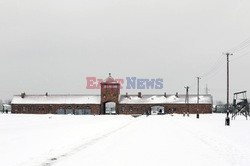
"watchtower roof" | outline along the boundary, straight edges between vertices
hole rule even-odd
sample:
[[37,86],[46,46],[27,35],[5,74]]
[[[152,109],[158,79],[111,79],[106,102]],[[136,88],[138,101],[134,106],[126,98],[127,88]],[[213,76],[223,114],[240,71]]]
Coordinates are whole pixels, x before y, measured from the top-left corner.
[[105,79],[103,83],[106,84],[104,83],[109,84],[117,84],[118,83],[111,75],[111,73],[109,73],[109,76]]

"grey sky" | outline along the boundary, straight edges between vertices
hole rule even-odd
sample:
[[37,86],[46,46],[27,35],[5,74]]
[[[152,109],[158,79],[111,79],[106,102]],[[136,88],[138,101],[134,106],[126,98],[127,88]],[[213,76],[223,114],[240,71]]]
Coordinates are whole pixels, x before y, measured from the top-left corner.
[[[244,0],[211,0],[207,1],[193,0],[104,0],[4,0],[0,0],[0,55],[1,59],[0,74],[2,78],[0,84],[0,98],[4,99],[11,98],[13,94],[18,94],[22,92],[37,94],[48,92],[55,94],[98,94],[99,90],[86,90],[86,77],[93,76],[105,79],[110,71],[115,78],[123,78],[133,76],[140,78],[164,78],[164,90],[140,90],[144,93],[165,93],[172,94],[176,92],[185,93],[184,86],[189,85],[191,93],[196,93],[196,76],[200,76],[209,71],[222,55],[222,53],[238,45],[250,36],[250,1]],[[250,81],[248,74],[249,68],[250,53],[245,55],[250,50],[248,47],[232,55],[231,72],[231,92],[245,90],[250,91],[249,87]],[[213,73],[217,74],[201,79],[201,93],[204,93],[204,89],[207,83],[214,100],[221,100],[225,102],[226,96],[226,65]],[[122,90],[121,93],[137,93],[139,90]],[[224,55],[224,61],[219,61],[218,66],[225,64],[226,60]]]

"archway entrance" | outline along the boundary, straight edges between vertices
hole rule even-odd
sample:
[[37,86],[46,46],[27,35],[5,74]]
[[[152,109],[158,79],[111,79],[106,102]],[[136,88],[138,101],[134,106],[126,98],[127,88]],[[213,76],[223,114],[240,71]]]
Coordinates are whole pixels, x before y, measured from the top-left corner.
[[116,114],[116,103],[114,102],[106,102],[105,105],[105,114]]
[[158,115],[166,113],[164,111],[164,107],[162,106],[152,106],[151,109],[151,114],[154,115]]

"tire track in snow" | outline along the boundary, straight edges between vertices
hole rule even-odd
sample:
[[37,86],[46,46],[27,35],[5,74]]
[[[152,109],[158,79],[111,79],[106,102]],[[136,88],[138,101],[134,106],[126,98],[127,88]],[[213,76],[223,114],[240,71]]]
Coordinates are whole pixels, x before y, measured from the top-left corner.
[[249,157],[250,156],[246,155],[250,153],[246,150],[248,149],[240,149],[223,137],[219,137],[218,135],[214,134],[210,134],[206,131],[204,132],[203,130],[199,129],[195,128],[197,129],[192,128],[192,126],[178,122],[178,124],[177,125],[186,130],[183,130],[187,132],[190,134],[195,138],[196,138],[202,142],[207,146],[210,148],[220,156],[223,161],[225,161],[231,165],[239,165],[240,163],[240,161],[244,161],[244,159],[246,163],[247,159],[249,162]]
[[61,160],[69,156],[71,156],[76,153],[89,147],[90,146],[95,144],[101,140],[112,135],[117,132],[130,125],[136,121],[140,119],[141,118],[136,118],[134,119],[128,121],[130,122],[127,122],[119,127],[105,133],[99,134],[95,137],[87,141],[84,141],[84,143],[80,145],[78,145],[67,152],[65,152],[61,154],[56,156],[57,157],[52,157],[45,162],[44,162],[41,164],[38,165],[43,166],[50,166],[54,164],[59,160]]

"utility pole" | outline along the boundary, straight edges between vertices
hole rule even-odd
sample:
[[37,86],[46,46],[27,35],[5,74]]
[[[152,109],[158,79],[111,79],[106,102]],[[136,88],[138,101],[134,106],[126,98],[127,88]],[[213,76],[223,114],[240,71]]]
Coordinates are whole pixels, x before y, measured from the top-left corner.
[[199,116],[199,80],[202,78],[198,77],[197,78],[197,116],[196,116],[198,120]]
[[227,59],[227,110],[229,110],[229,55],[234,55],[231,53],[226,53]]
[[227,106],[226,104],[227,115],[225,124],[228,126],[230,125],[229,110],[229,56],[234,54],[228,52],[224,54],[227,56]]
[[205,93],[208,94],[209,90],[207,85],[206,83]]
[[[186,108],[186,113],[188,117],[189,115],[189,86],[183,88],[187,89],[186,90],[186,96],[185,100]],[[184,115],[185,117],[185,114]]]

